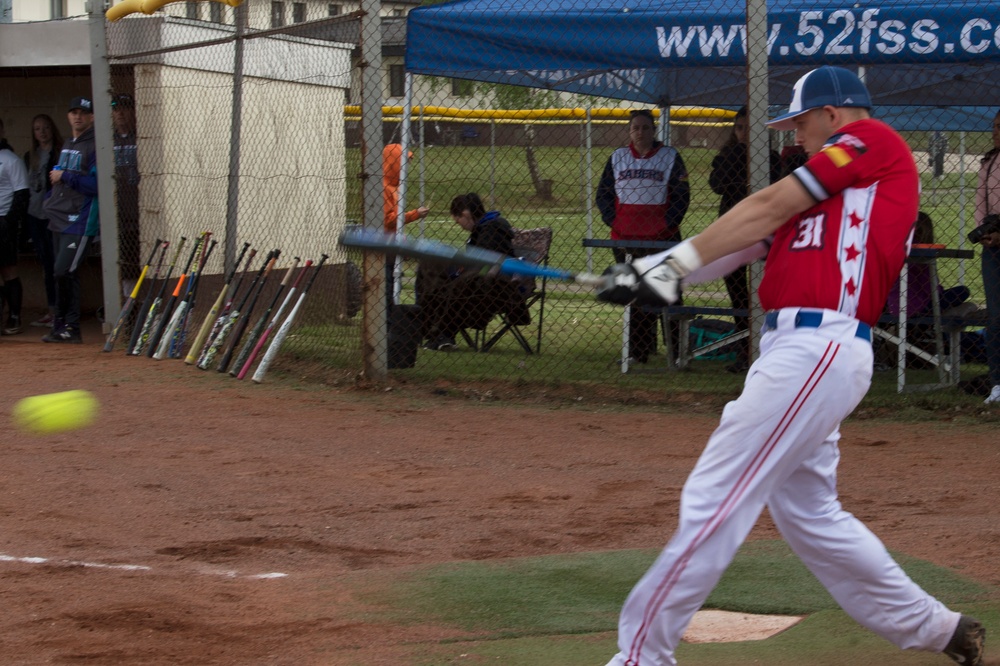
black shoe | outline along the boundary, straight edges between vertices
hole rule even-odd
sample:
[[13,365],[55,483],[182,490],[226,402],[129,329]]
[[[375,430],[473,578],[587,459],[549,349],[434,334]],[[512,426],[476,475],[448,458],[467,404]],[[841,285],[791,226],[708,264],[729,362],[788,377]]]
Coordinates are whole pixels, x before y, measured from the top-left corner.
[[740,359],[735,362],[725,367],[725,371],[735,374],[741,374],[747,372],[749,368],[749,363],[747,359]]
[[42,341],[48,343],[58,343],[81,344],[82,340],[79,330],[71,327],[66,327],[58,330],[54,330],[42,337]]
[[943,653],[962,666],[981,666],[984,652],[985,636],[986,630],[979,621],[971,617],[962,615],[954,633]]
[[2,335],[14,335],[22,333],[22,326],[20,317],[15,315],[10,315],[6,324],[2,329]]
[[992,383],[988,374],[981,374],[968,379],[959,381],[956,387],[960,390],[971,395],[982,397],[986,397],[990,395],[991,391]]
[[457,348],[455,337],[441,336],[432,343],[432,349],[440,351],[450,351]]

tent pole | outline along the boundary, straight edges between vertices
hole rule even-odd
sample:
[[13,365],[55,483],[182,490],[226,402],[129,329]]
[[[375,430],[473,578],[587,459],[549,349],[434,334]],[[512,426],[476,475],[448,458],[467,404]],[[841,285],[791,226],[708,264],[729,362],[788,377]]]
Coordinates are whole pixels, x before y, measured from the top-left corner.
[[[966,166],[965,162],[966,154],[966,132],[963,130],[959,132],[960,145],[959,162],[959,176],[960,180],[959,199],[959,236],[958,243],[959,249],[964,249],[966,240]],[[966,259],[960,259],[959,264],[959,284],[965,286]]]
[[495,134],[496,128],[496,120],[490,119],[490,155],[491,177],[490,179],[491,187],[490,193],[491,209],[497,209],[496,200],[496,180],[495,176],[496,170],[496,138]]
[[[746,0],[747,85],[748,133],[750,191],[755,192],[768,186],[770,182],[770,134],[764,123],[766,119],[769,100],[769,88],[767,50],[767,9],[766,0]],[[764,313],[757,294],[763,274],[763,261],[756,261],[749,266],[751,301],[751,324],[749,328],[749,346],[751,359],[755,360],[759,355],[758,332],[762,328]]]
[[[586,151],[585,166],[585,193],[584,208],[586,212],[586,238],[593,238],[593,184],[592,145],[592,107],[588,106],[586,110],[585,125],[585,147]],[[586,250],[587,271],[593,273],[593,248],[588,246]]]
[[[396,236],[400,238],[404,235],[405,216],[409,165],[409,153],[412,107],[412,74],[406,72],[404,79],[404,105],[400,129],[401,159],[400,180],[396,216]],[[393,281],[393,304],[400,304],[402,282],[402,257],[398,255],[394,258]]]
[[[419,180],[420,188],[420,195],[419,199],[422,205],[427,205],[426,193],[425,164],[426,166],[425,155],[425,123],[424,108],[421,104],[419,112],[419,142],[420,160],[419,164],[420,172]],[[426,221],[426,217],[420,219],[420,236],[423,237],[425,233]]]

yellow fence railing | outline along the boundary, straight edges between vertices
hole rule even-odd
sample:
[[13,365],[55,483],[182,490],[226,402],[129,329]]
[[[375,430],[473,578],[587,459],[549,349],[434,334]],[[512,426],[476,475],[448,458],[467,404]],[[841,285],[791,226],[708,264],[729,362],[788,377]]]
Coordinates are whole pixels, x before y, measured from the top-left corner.
[[[511,123],[558,123],[571,122],[578,123],[586,119],[588,110],[584,108],[508,109],[464,109],[436,106],[412,106],[411,118],[440,121],[461,121]],[[707,125],[730,124],[735,116],[735,111],[723,109],[700,107],[678,107],[670,109],[669,116],[671,122],[688,125]],[[591,120],[595,122],[620,121],[628,118],[632,108],[594,107],[589,110]],[[403,118],[404,106],[382,106],[383,119]],[[361,120],[361,110],[360,105],[345,105],[344,110],[345,120]],[[660,116],[661,109],[650,109],[656,118]]]

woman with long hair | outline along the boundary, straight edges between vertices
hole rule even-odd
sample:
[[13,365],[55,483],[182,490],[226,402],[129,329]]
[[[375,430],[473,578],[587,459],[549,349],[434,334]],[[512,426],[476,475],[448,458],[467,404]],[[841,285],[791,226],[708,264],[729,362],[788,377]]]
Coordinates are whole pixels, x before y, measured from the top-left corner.
[[[988,317],[986,329],[986,344],[987,360],[992,391],[986,399],[986,404],[1000,404],[1000,231],[988,231],[979,241],[982,245],[982,274]],[[992,128],[993,147],[981,160],[976,198],[975,218],[979,226],[990,224],[985,229],[992,229],[994,224],[1000,224],[1000,110],[993,119]]]
[[29,173],[29,190],[30,194],[27,217],[27,230],[35,252],[43,268],[44,281],[48,310],[40,319],[30,322],[32,326],[51,328],[56,304],[56,298],[54,274],[54,249],[52,233],[48,228],[48,219],[42,205],[52,187],[48,174],[58,162],[60,152],[64,139],[51,117],[45,114],[37,114],[32,121],[32,143],[31,150],[24,154],[24,161]]

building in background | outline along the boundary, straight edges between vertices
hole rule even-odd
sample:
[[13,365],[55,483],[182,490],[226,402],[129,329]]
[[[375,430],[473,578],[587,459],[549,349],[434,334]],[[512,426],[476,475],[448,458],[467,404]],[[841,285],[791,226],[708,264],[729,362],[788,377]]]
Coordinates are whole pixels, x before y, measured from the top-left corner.
[[[273,32],[269,22],[287,4],[290,19],[330,10],[329,3],[308,2],[306,9],[295,9],[297,3],[248,0],[249,34],[266,30],[268,34],[245,40],[239,117],[242,140],[233,139],[234,103],[234,9],[216,2],[172,3],[153,15],[135,14],[106,25],[107,55],[110,68],[110,91],[92,90],[90,28],[84,16],[83,1],[13,0],[12,22],[0,24],[0,72],[6,99],[0,111],[13,145],[22,153],[31,143],[31,119],[40,112],[50,115],[66,133],[67,101],[75,96],[129,94],[134,98],[137,123],[141,256],[147,256],[156,239],[194,238],[201,230],[211,230],[221,242],[228,235],[257,245],[282,248],[290,258],[334,251],[337,234],[344,223],[347,182],[343,111],[349,92],[354,44],[294,34],[294,24]],[[222,274],[224,251],[214,253],[208,271]],[[234,197],[230,175],[239,175]],[[101,210],[112,210],[112,202],[101,200]],[[236,173],[231,169],[234,154],[238,160]]]
[[[349,14],[360,9],[360,0],[247,0],[247,6],[250,10],[249,23],[253,29],[265,29]],[[81,17],[86,14],[86,0],[0,0],[0,7],[8,8],[10,22],[28,22]],[[162,13],[177,17],[225,23],[232,23],[231,7],[217,2],[178,1],[163,6]],[[420,5],[419,0],[397,0],[382,3],[382,16],[402,17],[412,8]],[[124,0],[113,0],[111,5],[116,5]]]

